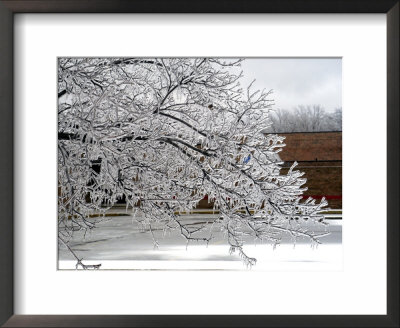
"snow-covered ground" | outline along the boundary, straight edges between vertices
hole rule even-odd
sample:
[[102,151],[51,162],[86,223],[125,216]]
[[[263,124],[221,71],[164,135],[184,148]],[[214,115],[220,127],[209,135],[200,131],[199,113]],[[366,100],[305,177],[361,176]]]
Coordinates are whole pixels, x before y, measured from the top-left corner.
[[[213,238],[208,245],[201,242],[192,242],[187,246],[186,241],[177,231],[169,232],[165,236],[162,230],[153,229],[154,236],[158,243],[158,247],[154,248],[154,243],[151,233],[142,229],[140,225],[129,216],[114,216],[101,219],[96,228],[83,237],[83,233],[76,233],[70,243],[72,248],[85,264],[101,264],[101,269],[139,269],[144,270],[153,269],[196,270],[247,270],[237,253],[230,254],[228,245],[222,233],[213,230]],[[275,271],[330,271],[342,270],[342,220],[327,220],[329,224],[328,230],[331,234],[321,238],[322,244],[312,248],[308,240],[299,239],[295,247],[289,237],[274,249],[271,244],[256,242],[248,240],[244,249],[247,255],[257,259],[257,264],[250,270]],[[76,262],[71,254],[64,246],[60,244],[59,251],[59,269],[75,269]],[[181,218],[187,222],[202,222],[214,219],[215,216],[208,214],[190,214]]]

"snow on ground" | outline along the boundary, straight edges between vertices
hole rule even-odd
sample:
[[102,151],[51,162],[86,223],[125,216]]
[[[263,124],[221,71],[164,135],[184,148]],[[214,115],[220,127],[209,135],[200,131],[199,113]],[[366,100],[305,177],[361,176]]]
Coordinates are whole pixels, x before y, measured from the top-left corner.
[[[83,259],[84,264],[101,264],[101,269],[128,269],[153,270],[162,269],[185,270],[247,270],[237,253],[230,254],[228,245],[221,232],[213,230],[213,237],[208,246],[201,242],[192,242],[187,246],[186,241],[177,231],[169,232],[163,237],[164,232],[160,229],[153,229],[154,236],[158,243],[158,248],[154,248],[154,243],[151,233],[143,230],[140,225],[129,216],[114,216],[101,219],[96,228],[84,236],[80,231],[76,233],[69,244],[79,257]],[[282,243],[274,250],[271,244],[256,242],[248,240],[244,249],[247,255],[257,259],[257,264],[250,269],[260,271],[333,271],[342,270],[342,231],[341,220],[328,220],[330,235],[321,238],[322,244],[312,248],[307,240],[301,239],[294,246],[290,238],[284,239]],[[71,254],[64,246],[59,245],[59,269],[75,269],[76,262]],[[186,222],[198,223],[213,220],[216,216],[201,214],[185,215],[182,219]],[[325,232],[319,228],[321,232]]]

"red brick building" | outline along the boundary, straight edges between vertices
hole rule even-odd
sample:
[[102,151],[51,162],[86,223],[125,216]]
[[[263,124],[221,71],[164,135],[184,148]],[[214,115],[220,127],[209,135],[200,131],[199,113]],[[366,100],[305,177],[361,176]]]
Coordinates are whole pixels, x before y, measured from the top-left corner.
[[[296,169],[305,173],[304,177],[308,179],[305,185],[308,189],[304,194],[304,198],[312,197],[318,201],[324,196],[330,204],[327,206],[333,210],[342,210],[342,132],[305,132],[303,133],[279,133],[279,135],[285,137],[285,146],[279,154],[280,158],[284,163],[281,172],[286,173],[295,160],[298,164]],[[207,197],[199,203],[198,208],[212,208],[213,204],[208,202]]]
[[305,197],[312,196],[313,198],[320,199],[324,196],[328,201],[330,209],[342,209],[342,132],[310,132],[308,133],[284,133],[278,135],[285,136],[285,146],[279,154],[284,163],[284,168],[281,173],[285,173],[295,160],[298,162],[297,169],[304,172],[307,179],[306,185],[308,189],[305,193]]

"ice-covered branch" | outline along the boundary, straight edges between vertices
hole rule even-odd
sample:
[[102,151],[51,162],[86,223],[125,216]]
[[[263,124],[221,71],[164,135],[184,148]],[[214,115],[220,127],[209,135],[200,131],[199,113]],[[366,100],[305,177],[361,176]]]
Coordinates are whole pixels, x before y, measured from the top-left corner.
[[153,236],[152,226],[163,221],[169,229],[176,228],[186,240],[209,242],[211,236],[202,235],[204,229],[193,228],[183,223],[175,213],[193,210],[206,195],[223,219],[213,222],[224,231],[228,226],[227,239],[233,250],[237,250],[248,265],[256,261],[243,252],[244,236],[253,236],[262,240],[279,241],[282,234],[308,237],[315,243],[320,236],[287,226],[292,221],[312,221],[318,224],[324,224],[322,212],[327,204],[324,199],[317,205],[314,200],[302,201],[305,179],[301,172],[295,170],[295,164],[286,175],[280,172],[282,163],[278,155],[283,146],[283,138],[275,134],[264,135],[263,131],[270,126],[271,92],[263,90],[253,90],[252,86],[243,89],[241,85],[240,61],[205,58],[60,58],[59,63],[58,89],[59,94],[58,147],[59,230],[67,235],[74,231],[91,229],[97,225],[91,218],[94,213],[104,213],[106,209],[122,199],[145,219]]

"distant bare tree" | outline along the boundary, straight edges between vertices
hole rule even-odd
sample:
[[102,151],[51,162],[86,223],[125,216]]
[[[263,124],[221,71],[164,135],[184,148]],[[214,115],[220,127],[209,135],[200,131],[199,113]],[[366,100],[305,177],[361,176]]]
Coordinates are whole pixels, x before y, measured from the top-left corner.
[[328,114],[328,120],[329,128],[333,131],[342,131],[342,108],[340,107],[338,108],[336,108],[333,113]]
[[278,109],[272,112],[271,113],[271,118],[270,118],[272,122],[271,126],[266,130],[269,132],[277,133],[284,132],[295,132],[298,127],[298,125],[294,116],[292,112],[286,110]]
[[269,132],[279,133],[302,132],[342,131],[342,109],[338,108],[332,113],[327,113],[321,105],[314,105],[312,106],[299,106],[292,111],[280,109],[275,111],[271,114],[271,119],[273,123],[266,131]]

